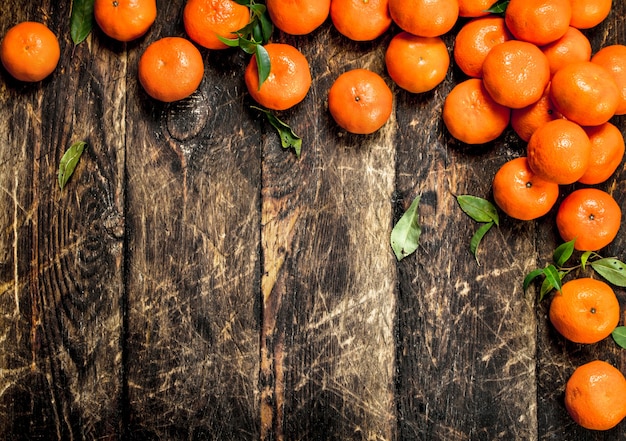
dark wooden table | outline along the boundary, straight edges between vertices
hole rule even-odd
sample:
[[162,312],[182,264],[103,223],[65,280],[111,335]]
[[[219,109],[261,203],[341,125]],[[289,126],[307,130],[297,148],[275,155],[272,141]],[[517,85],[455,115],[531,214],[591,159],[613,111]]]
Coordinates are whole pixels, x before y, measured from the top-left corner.
[[[275,33],[273,39],[294,44],[309,58],[314,79],[310,93],[300,105],[279,115],[304,139],[301,159],[281,147],[276,133],[251,106],[241,75],[248,59],[242,51],[202,51],[207,71],[200,89],[190,99],[167,105],[150,100],[137,82],[137,60],[145,47],[160,36],[183,35],[182,0],[159,0],[157,21],[145,37],[128,44],[113,42],[96,29],[86,41],[75,47],[69,33],[70,2],[7,0],[0,7],[0,32],[25,19],[45,22],[59,37],[62,51],[59,68],[45,82],[21,84],[0,71],[0,439],[251,440],[626,440],[626,421],[606,433],[587,431],[571,421],[563,405],[564,384],[576,366],[598,357],[626,372],[626,353],[609,338],[594,346],[570,344],[557,335],[546,319],[549,299],[538,305],[534,288],[525,293],[521,284],[526,273],[548,262],[557,243],[553,212],[537,222],[519,222],[503,216],[500,227],[490,230],[479,250],[480,266],[469,252],[469,239],[478,226],[460,211],[454,195],[467,194],[490,198],[491,177],[502,163],[525,152],[512,130],[487,146],[469,147],[452,140],[442,124],[441,109],[445,94],[464,76],[455,68],[435,91],[415,96],[393,86],[384,69],[384,50],[396,28],[374,42],[354,43],[339,35],[329,22],[311,35],[298,37]],[[372,136],[353,136],[339,130],[327,112],[326,93],[341,71],[364,66],[382,74],[395,91],[394,113],[387,126]],[[397,263],[389,243],[390,229],[418,194],[423,231],[419,252]],[[617,0],[607,21],[588,33],[595,51],[602,45],[626,42],[626,4]],[[56,174],[62,154],[73,142],[86,140],[89,145],[66,189],[59,191]],[[622,167],[605,185],[623,207],[626,201],[626,170]],[[626,229],[602,254],[626,259]],[[626,292],[617,288],[622,308],[626,308]],[[612,121],[625,131],[624,117]],[[444,38],[452,49],[454,31]]]

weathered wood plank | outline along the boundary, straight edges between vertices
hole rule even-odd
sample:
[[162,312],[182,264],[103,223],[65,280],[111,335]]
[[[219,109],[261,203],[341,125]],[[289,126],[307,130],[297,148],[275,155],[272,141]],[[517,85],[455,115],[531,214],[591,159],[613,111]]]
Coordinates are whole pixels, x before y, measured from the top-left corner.
[[[121,376],[123,212],[123,135],[117,117],[124,113],[124,89],[110,78],[111,73],[123,68],[124,63],[93,40],[74,49],[68,33],[69,3],[42,2],[37,5],[11,1],[3,3],[0,24],[2,34],[13,24],[27,19],[45,22],[59,36],[62,52],[59,67],[52,76],[40,83],[28,85],[15,82],[3,72],[0,144],[3,211],[0,222],[2,231],[2,319],[0,397],[0,436],[4,439],[76,439],[95,438],[116,439],[121,433]],[[57,184],[58,163],[64,151],[76,140],[87,140],[89,147],[68,186],[62,193]]]
[[[535,316],[532,298],[522,292],[522,275],[534,261],[534,230],[531,224],[520,224],[503,218],[500,228],[494,227],[484,238],[478,253],[479,264],[469,252],[469,242],[479,225],[462,213],[455,199],[456,195],[467,194],[490,198],[491,177],[499,165],[519,152],[506,135],[488,145],[469,148],[452,139],[443,126],[441,111],[444,98],[455,83],[464,79],[461,73],[453,69],[445,82],[432,92],[414,96],[399,91],[398,108],[397,166],[398,218],[416,196],[421,195],[420,216],[423,229],[420,250],[399,264],[398,324],[398,403],[400,439],[435,439],[458,440],[491,439],[532,439],[536,437],[535,338]],[[453,35],[447,35],[446,39],[451,52]]]
[[[594,359],[606,360],[626,374],[626,351],[618,347],[611,337],[594,345],[581,345],[566,341],[551,325],[548,318],[549,307],[552,296],[548,296],[538,307],[538,343],[537,366],[538,410],[538,424],[539,438],[543,440],[561,439],[592,440],[626,440],[626,420],[615,428],[605,432],[589,431],[579,426],[571,420],[564,406],[564,396],[565,384],[576,367]],[[626,11],[626,2],[613,2],[613,9],[608,18],[598,26],[585,32],[592,44],[593,53],[597,52],[601,47],[612,44],[626,44],[626,30],[623,18]],[[551,259],[555,246],[563,242],[554,228],[555,222],[554,213],[544,222],[538,237],[538,265],[542,266]],[[622,165],[608,181],[597,186],[611,193],[622,208],[626,205],[626,170]],[[614,242],[600,252],[604,257],[617,256],[621,261],[626,261],[626,232],[622,229]],[[610,120],[626,135],[626,118],[619,116]],[[614,287],[623,310],[626,304],[626,293],[623,288]],[[579,184],[562,188],[562,197],[575,188],[581,187]],[[574,276],[592,276],[593,272],[576,272]],[[622,314],[621,325],[626,324],[626,314]],[[573,260],[579,257],[581,253],[575,253]]]
[[394,172],[394,120],[375,134],[368,137],[347,135],[334,124],[325,106],[327,92],[336,77],[350,68],[363,67],[384,74],[382,44],[350,44],[327,23],[312,35],[304,38],[282,36],[280,40],[295,45],[308,57],[314,79],[311,91],[305,100],[283,116],[304,139],[301,159],[281,150],[276,135],[269,136],[264,146],[263,177],[263,224],[262,235],[264,268],[262,286],[264,304],[261,362],[263,439],[311,440],[316,439],[341,440],[350,439],[395,440],[395,408],[393,400],[394,358],[393,330],[395,311],[395,280],[394,260],[389,243]]
[[259,130],[249,118],[243,118],[242,73],[243,56],[233,49],[220,53],[203,50],[206,72],[200,90],[188,99],[169,105],[160,104],[148,98],[136,81],[138,57],[149,43],[163,36],[182,35],[182,1],[159,1],[157,21],[147,36],[129,51],[127,133],[128,255],[128,315],[127,364],[129,423],[127,435],[135,439],[256,439],[259,431],[259,309],[260,141]]

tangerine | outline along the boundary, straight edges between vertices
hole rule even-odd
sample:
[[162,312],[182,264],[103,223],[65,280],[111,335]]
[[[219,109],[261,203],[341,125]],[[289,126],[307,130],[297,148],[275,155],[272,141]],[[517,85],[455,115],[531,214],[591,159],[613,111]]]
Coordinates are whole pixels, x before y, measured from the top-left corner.
[[572,192],[562,201],[557,211],[556,224],[561,238],[567,242],[574,240],[574,249],[582,251],[596,251],[610,244],[616,236],[619,230],[621,221],[621,209],[613,197],[605,191],[595,188],[582,188]]
[[554,119],[537,128],[531,136],[527,145],[527,154],[530,167],[537,175],[546,180],[560,184],[570,184],[579,180],[585,172],[590,161],[591,149],[591,143],[586,133],[580,125],[565,119]]
[[555,106],[564,117],[585,126],[599,125],[608,121],[615,113],[620,102],[620,91],[611,73],[603,67],[590,61],[580,61],[565,65],[554,74],[551,81],[550,94]]
[[541,49],[548,59],[550,68],[551,75],[567,64],[577,61],[589,61],[591,57],[592,49],[589,39],[579,30],[573,27],[569,27],[567,31],[562,37],[555,41],[541,47]]
[[616,368],[603,360],[594,360],[577,367],[568,380],[565,389],[565,406],[572,419],[582,427],[592,430],[608,430],[618,425],[626,415],[626,377]]
[[510,39],[513,38],[507,29],[503,18],[496,16],[488,16],[472,19],[465,23],[456,35],[453,52],[453,56],[457,65],[466,75],[479,78],[482,77],[482,69],[485,57],[494,46]]
[[465,17],[474,18],[489,15],[488,9],[494,4],[494,0],[458,0],[459,6],[459,17]]
[[549,95],[549,84],[545,90],[541,98],[536,102],[520,109],[512,109],[511,116],[511,126],[518,136],[524,141],[528,142],[534,131],[546,123],[555,119],[562,118],[562,115],[558,112],[553,104]]
[[375,72],[365,69],[354,69],[343,73],[335,80],[328,92],[328,108],[337,125],[350,133],[357,134],[370,134],[380,129],[390,118],[393,107],[393,94],[382,77]]
[[171,102],[183,99],[189,96],[200,86],[204,73],[204,66],[202,57],[199,51],[189,40],[179,37],[164,37],[150,44],[140,58],[138,65],[138,74],[140,83],[148,95],[155,99],[165,102]]
[[552,324],[561,335],[572,342],[584,344],[591,344],[596,343],[609,336],[618,324],[620,317],[620,308],[618,300],[612,288],[605,282],[591,278],[578,278],[566,282],[553,298],[549,310],[549,318]]
[[18,80],[26,82],[35,82],[40,81],[49,76],[57,67],[60,57],[60,46],[56,36],[44,23],[26,21],[15,25],[7,31],[0,45],[0,60],[8,73]]
[[255,55],[251,58],[244,73],[245,83],[250,94],[255,101],[265,107],[272,110],[286,110],[301,102],[306,96],[311,86],[312,80],[308,60],[296,47],[283,43],[269,43],[264,46],[270,59],[270,73],[266,79],[259,88],[258,68]]
[[471,78],[455,85],[445,98],[442,114],[444,124],[452,136],[458,140],[467,144],[483,144],[494,140],[504,132],[510,121],[510,108],[496,103],[486,90],[481,79],[477,78]]
[[446,44],[441,37],[420,37],[403,31],[392,38],[387,48],[385,56],[385,63],[389,75],[399,87],[413,93],[420,93],[432,90],[444,80],[447,74],[450,63],[450,58]]
[[157,12],[156,0],[95,0],[93,5],[95,21],[103,32],[110,37],[116,40],[124,42],[134,40],[144,35],[156,20]]
[[454,27],[459,15],[459,5],[458,0],[389,0],[389,10],[392,20],[403,30],[415,35],[427,37],[441,36],[449,31]]
[[502,105],[512,108],[520,108],[525,107],[539,100],[550,80],[550,72],[548,59],[535,44],[517,40],[509,40],[493,47],[486,56],[483,63],[483,79],[485,87],[494,100]]
[[389,0],[332,0],[330,7],[330,15],[334,26],[341,34],[354,41],[369,41],[377,38],[385,33],[390,28],[392,21],[389,11]]
[[579,29],[589,29],[599,24],[608,17],[612,6],[612,0],[570,0],[572,12],[570,25]]
[[614,44],[616,45],[609,45],[602,48],[590,58],[592,62],[601,66],[608,70],[612,75],[617,85],[620,92],[619,97],[619,103],[615,113],[617,115],[621,115],[626,114],[626,45]]
[[267,0],[266,5],[269,16],[275,26],[282,31],[288,34],[295,35],[305,35],[312,32],[324,23],[329,16],[331,4],[331,0]]
[[502,165],[495,175],[492,184],[492,188],[494,199],[499,208],[510,217],[521,220],[531,220],[536,219],[547,214],[557,201],[559,194],[559,188],[558,184],[546,181],[536,176],[530,168],[526,157],[519,157],[509,161]]
[[591,143],[591,151],[590,162],[586,171],[578,181],[584,184],[593,185],[605,182],[616,171],[622,160],[625,152],[625,142],[621,131],[614,125],[609,122],[598,126],[583,127],[589,138]]
[[236,38],[235,32],[239,30],[248,24],[250,20],[250,12],[247,7],[231,0],[188,0],[183,10],[183,22],[185,31],[191,40],[203,47],[215,50],[222,50],[230,47],[220,40],[219,37],[230,39]]
[[571,7],[570,0],[510,0],[506,9],[505,16],[506,25],[515,38],[539,45],[544,45],[557,40],[563,36],[567,30],[570,24],[571,14]]

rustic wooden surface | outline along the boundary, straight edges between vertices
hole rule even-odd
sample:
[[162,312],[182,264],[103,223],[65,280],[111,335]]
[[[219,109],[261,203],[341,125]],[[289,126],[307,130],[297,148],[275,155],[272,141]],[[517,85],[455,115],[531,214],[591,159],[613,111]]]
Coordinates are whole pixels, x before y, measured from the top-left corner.
[[[252,109],[241,75],[248,58],[238,50],[203,51],[207,75],[192,98],[166,106],[149,99],[137,83],[137,60],[145,47],[160,36],[183,35],[182,0],[158,1],[158,19],[145,38],[126,44],[113,42],[96,29],[86,42],[74,47],[69,35],[70,2],[7,0],[0,7],[0,33],[21,20],[43,21],[60,37],[61,63],[53,75],[39,84],[21,84],[0,73],[0,439],[271,440],[626,440],[626,422],[605,433],[582,430],[571,421],[563,407],[563,385],[575,367],[594,358],[605,359],[626,373],[626,354],[609,339],[593,346],[568,344],[547,323],[547,301],[537,306],[534,291],[522,292],[523,275],[546,262],[557,243],[553,212],[536,223],[506,219],[483,240],[478,265],[467,249],[476,225],[461,212],[453,196],[464,193],[489,198],[491,177],[500,164],[525,151],[511,130],[491,144],[471,149],[447,135],[439,115],[445,94],[464,76],[455,68],[435,91],[415,96],[395,88],[384,71],[383,52],[395,28],[375,42],[353,43],[339,35],[329,22],[310,36],[297,37],[274,33],[274,39],[297,45],[310,60],[314,83],[304,102],[281,115],[304,140],[301,159],[281,148],[274,130]],[[328,114],[324,98],[335,77],[351,67],[366,67],[383,74],[395,92],[395,111],[389,123],[373,136],[353,136],[339,130]],[[423,230],[419,252],[397,264],[389,245],[390,229],[416,196],[421,194],[420,217]],[[594,47],[626,42],[625,3],[615,1],[613,12],[601,26],[588,32]],[[56,182],[58,163],[67,146],[81,139],[90,143],[68,187],[61,193]],[[626,172],[622,166],[606,185],[623,207],[626,200]],[[604,254],[626,258],[626,240],[623,232]],[[625,291],[617,289],[622,307],[626,307]],[[624,117],[612,120],[625,131]],[[444,37],[451,49],[454,32]]]

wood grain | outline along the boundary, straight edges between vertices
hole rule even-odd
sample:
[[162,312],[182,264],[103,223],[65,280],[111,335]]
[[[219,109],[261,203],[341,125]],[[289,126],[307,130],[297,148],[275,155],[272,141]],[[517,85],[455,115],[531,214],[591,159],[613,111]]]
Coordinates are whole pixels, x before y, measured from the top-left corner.
[[360,67],[382,73],[384,54],[381,49],[356,51],[356,45],[335,48],[330,54],[322,42],[337,38],[336,32],[327,28],[314,34],[307,45],[291,42],[301,47],[311,64],[314,81],[309,95],[299,108],[286,116],[306,142],[300,161],[278,150],[276,138],[270,136],[264,148],[263,177],[263,259],[265,271],[262,286],[264,305],[262,344],[263,406],[262,420],[264,439],[392,439],[395,435],[393,392],[394,357],[393,330],[395,307],[394,288],[396,284],[393,257],[389,244],[391,218],[390,203],[394,179],[393,140],[395,129],[393,122],[375,135],[364,137],[350,136],[338,130],[323,107],[328,88],[343,70]]
[[[145,36],[131,43],[116,43],[96,28],[86,41],[75,47],[69,36],[70,3],[6,1],[0,9],[0,34],[22,19],[44,21],[60,38],[62,54],[58,70],[42,83],[21,84],[0,70],[0,274],[0,439],[221,440],[609,440],[626,440],[626,421],[608,432],[591,432],[574,424],[562,404],[565,381],[578,365],[598,357],[626,372],[626,352],[609,339],[595,345],[575,345],[558,336],[547,320],[549,298],[538,306],[534,287],[523,293],[522,280],[529,270],[546,265],[560,240],[554,227],[554,210],[538,222],[519,222],[505,216],[483,239],[476,259],[469,251],[469,240],[479,226],[459,208],[455,196],[466,193],[491,199],[491,178],[501,164],[524,153],[525,146],[511,130],[488,145],[469,147],[451,139],[440,118],[444,97],[465,76],[453,65],[444,83],[431,92],[415,95],[396,88],[385,72],[384,51],[396,27],[374,42],[353,43],[338,33],[330,21],[308,36],[289,36],[276,30],[272,39],[296,45],[309,60],[314,80],[309,95],[297,107],[277,114],[303,138],[302,157],[282,148],[275,129],[253,108],[241,75],[250,58],[239,50],[202,51],[206,73],[199,90],[186,100],[166,105],[150,99],[137,82],[137,61],[148,44],[163,36],[185,36],[182,20],[183,0],[157,1],[158,19]],[[338,128],[327,111],[326,94],[338,74],[361,66],[379,72],[394,91],[394,114],[384,129],[370,136],[351,136]],[[417,195],[422,233],[418,252],[397,263],[389,244],[390,230]],[[595,48],[626,41],[625,3],[614,2],[614,10],[601,26],[586,32]],[[82,139],[89,145],[66,189],[60,192],[56,179],[59,160],[70,144]],[[626,200],[626,169],[622,165],[604,187],[624,206]],[[602,253],[625,259],[626,241],[623,233]],[[451,51],[460,22],[444,39]],[[625,133],[626,119],[618,116],[611,120]],[[625,289],[615,288],[623,309],[626,305]],[[562,187],[561,197],[576,186]]]
[[259,224],[260,151],[258,130],[251,120],[240,118],[244,111],[240,77],[233,74],[242,65],[243,57],[232,51],[222,54],[203,52],[208,68],[200,90],[186,100],[167,105],[148,99],[136,80],[137,61],[144,48],[159,35],[182,35],[180,16],[181,8],[179,3],[160,7],[159,16],[149,35],[128,52],[129,66],[126,89],[129,97],[127,119],[127,214],[128,230],[127,303],[128,311],[127,366],[129,419],[128,436],[138,439],[253,439],[258,437],[259,312],[260,249]]
[[[8,227],[3,234],[3,325],[2,401],[0,419],[3,439],[53,437],[63,439],[116,437],[121,431],[120,409],[122,396],[122,274],[124,229],[123,214],[123,145],[119,142],[124,133],[115,116],[124,114],[124,93],[109,77],[109,72],[118,70],[124,61],[110,54],[94,41],[72,52],[68,35],[62,35],[62,68],[41,84],[22,85],[4,76],[2,118],[5,123],[2,137],[3,191],[3,216],[2,225]],[[69,13],[68,6],[45,2],[38,8],[9,8],[11,15],[3,15],[3,31],[11,23],[27,19],[43,21],[53,29],[60,29]],[[72,180],[72,186],[61,193],[57,183],[58,162],[66,149],[77,140],[86,140],[89,146]]]

